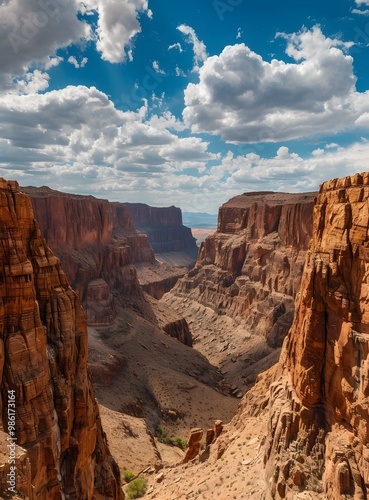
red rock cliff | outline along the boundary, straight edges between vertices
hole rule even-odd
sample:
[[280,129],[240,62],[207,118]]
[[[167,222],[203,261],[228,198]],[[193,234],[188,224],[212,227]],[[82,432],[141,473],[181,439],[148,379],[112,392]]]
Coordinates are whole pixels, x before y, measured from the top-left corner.
[[21,188],[30,195],[37,220],[52,250],[60,257],[63,268],[86,310],[88,325],[110,325],[116,316],[113,296],[119,294],[131,295],[141,293],[134,264],[142,262],[154,263],[155,257],[146,235],[136,231],[127,206],[119,203],[112,203],[89,196],[71,195],[52,190],[46,187],[40,188]]
[[181,279],[170,294],[182,297],[188,296],[219,313],[243,319],[252,333],[267,336],[269,344],[273,346],[280,345],[292,322],[294,298],[300,283],[302,268],[312,229],[312,214],[315,193],[296,194],[276,193],[247,193],[232,199],[219,209],[218,231],[207,238],[201,247],[196,265],[185,278]]
[[328,499],[366,499],[369,494],[369,362],[368,348],[369,318],[368,295],[369,260],[369,173],[325,182],[322,186],[315,205],[313,236],[307,257],[293,324],[284,346],[280,362],[281,378],[272,386],[270,411],[269,440],[265,459],[268,480],[273,498],[295,498],[299,491],[309,490],[313,496],[321,493]]
[[180,208],[172,206],[165,208],[158,208],[139,203],[127,203],[126,205],[130,212],[136,228],[148,235],[150,243],[155,253],[180,252],[187,252],[195,261],[197,256],[198,251],[195,238],[192,235],[190,228],[183,226],[182,219],[182,213]]
[[[85,317],[76,295],[70,287],[57,259],[47,246],[34,216],[30,198],[19,191],[17,183],[0,180],[0,369],[0,394],[1,428],[6,432],[0,432],[2,452],[5,456],[9,439],[6,434],[9,429],[9,394],[14,395],[14,415],[17,450],[15,483],[18,492],[32,499],[94,498],[123,499],[118,469],[110,454],[102,428],[87,365],[87,334]],[[8,494],[10,464],[5,460],[0,466],[0,495]]]

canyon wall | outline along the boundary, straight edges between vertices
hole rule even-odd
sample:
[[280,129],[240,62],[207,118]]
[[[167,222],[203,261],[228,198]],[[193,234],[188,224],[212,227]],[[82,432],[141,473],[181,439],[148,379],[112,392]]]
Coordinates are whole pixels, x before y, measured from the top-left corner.
[[[148,235],[153,239],[155,251],[168,252],[182,251],[194,261],[197,254],[197,249],[189,228],[185,228],[182,224],[181,210],[175,207],[165,208],[154,208],[146,205],[114,203],[91,196],[76,195],[59,192],[46,187],[38,188],[26,187],[21,189],[31,196],[34,212],[49,246],[59,256],[63,268],[72,286],[76,291],[86,311],[88,324],[92,326],[102,326],[112,324],[116,316],[115,297],[122,296],[130,297],[141,293],[140,286],[155,298],[159,298],[173,287],[179,277],[186,273],[184,268],[173,268],[157,262]],[[138,231],[133,220],[133,214],[141,227]],[[137,266],[140,271],[138,277]]]
[[[0,449],[3,460],[0,466],[0,495],[9,493],[9,474],[15,474],[16,491],[32,500],[64,499],[123,499],[118,468],[111,456],[101,424],[97,405],[87,366],[87,333],[85,316],[76,295],[70,287],[57,259],[47,245],[35,220],[30,198],[20,191],[17,183],[0,179],[0,238],[1,242],[0,295]],[[15,473],[8,462],[10,440],[6,433],[14,431],[8,424],[14,421],[17,448]],[[8,407],[13,409],[14,415],[10,421]],[[71,227],[75,219],[71,216]]]
[[182,298],[188,297],[220,314],[243,320],[250,334],[267,337],[268,344],[273,347],[280,346],[292,322],[294,307],[294,298],[300,284],[302,269],[308,244],[312,231],[312,216],[315,193],[293,194],[263,192],[265,193],[248,193],[235,197],[221,207],[219,211],[218,230],[202,243],[196,265],[185,277],[180,280],[168,296]]
[[271,498],[295,498],[301,491],[310,492],[312,497],[356,499],[368,499],[369,491],[369,351],[368,347],[369,319],[368,293],[369,271],[369,173],[325,182],[321,187],[314,210],[314,225],[312,241],[308,252],[293,324],[282,351],[277,379],[271,390],[269,433],[265,458],[267,478]]
[[153,207],[140,203],[126,203],[129,210],[136,228],[146,234],[155,253],[184,252],[189,254],[193,259],[195,263],[198,251],[195,238],[192,235],[190,228],[183,226],[181,209],[173,206],[165,208]]
[[98,199],[93,197],[67,194],[52,190],[46,187],[40,188],[21,188],[31,196],[34,212],[49,246],[58,256],[72,287],[74,288],[86,311],[88,324],[98,326],[111,324],[116,316],[114,296],[124,295],[129,296],[141,293],[134,263],[155,263],[155,257],[146,235],[136,231],[129,212],[125,205]]

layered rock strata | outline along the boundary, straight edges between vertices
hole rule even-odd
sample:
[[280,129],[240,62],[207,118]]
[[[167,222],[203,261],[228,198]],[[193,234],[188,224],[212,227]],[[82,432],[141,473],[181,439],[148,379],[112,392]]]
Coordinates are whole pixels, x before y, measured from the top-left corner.
[[315,193],[296,194],[274,193],[246,193],[231,200],[220,208],[217,232],[207,238],[201,246],[196,265],[176,286],[171,293],[180,297],[188,296],[221,314],[245,320],[250,333],[268,336],[268,343],[272,346],[280,346],[291,324],[293,316],[294,298],[300,283],[302,269],[312,229],[312,213]]
[[313,237],[308,252],[293,324],[284,345],[279,367],[279,380],[272,387],[269,426],[269,437],[265,459],[267,477],[271,498],[294,498],[302,491],[310,491],[314,498],[320,494],[329,499],[345,498],[366,499],[369,494],[369,362],[368,348],[369,318],[368,295],[369,265],[369,173],[325,182],[322,186],[315,205]]
[[[87,366],[87,333],[85,316],[76,295],[70,287],[57,259],[47,245],[35,220],[30,198],[18,190],[18,183],[0,179],[0,358],[0,397],[2,452],[8,449],[9,437],[4,438],[9,430],[9,407],[15,427],[16,444],[20,447],[16,456],[15,486],[18,492],[32,499],[90,498],[123,499],[118,469],[110,454],[101,423]],[[0,467],[0,492],[3,497],[8,492],[11,463],[4,462]]]
[[250,388],[258,374],[278,361],[280,348],[292,322],[294,311],[294,299],[299,288],[305,256],[312,231],[312,218],[315,193],[292,194],[291,193],[248,193],[235,197],[221,207],[219,213],[218,230],[201,245],[198,259],[195,267],[179,280],[174,288],[161,299],[165,304],[174,308],[187,319],[191,329],[195,348],[207,357],[211,363],[219,367],[231,386],[231,392],[240,397]]
[[[51,249],[60,257],[62,266],[72,286],[76,291],[86,311],[88,324],[92,326],[110,326],[116,317],[115,297],[122,296],[129,297],[140,293],[140,286],[153,297],[160,298],[174,286],[179,277],[185,275],[186,269],[177,265],[170,266],[156,261],[154,251],[145,232],[153,231],[157,236],[153,241],[157,250],[168,252],[165,256],[170,260],[172,255],[179,255],[178,248],[186,258],[194,261],[197,254],[197,248],[194,254],[192,232],[182,225],[181,212],[179,208],[154,208],[143,204],[144,210],[137,210],[142,205],[115,203],[89,196],[75,195],[59,192],[46,187],[39,188],[27,187],[22,189],[31,196],[36,217]],[[143,229],[137,230],[133,221],[132,215],[138,216],[138,222]],[[170,243],[157,246],[160,238]]]
[[45,187],[41,188],[21,188],[31,196],[36,217],[51,249],[56,252],[71,284],[76,291],[86,311],[89,325],[102,326],[112,324],[116,316],[114,296],[124,295],[130,296],[141,293],[135,265],[143,262],[151,264],[155,263],[155,257],[146,235],[136,231],[128,209],[125,205],[95,198],[91,196],[85,196],[66,194]]
[[177,207],[153,207],[140,203],[126,203],[129,210],[136,228],[146,234],[155,253],[161,254],[171,252],[185,252],[191,256],[195,262],[197,256],[198,250],[195,239],[192,235],[190,228],[184,226],[182,220],[182,211]]

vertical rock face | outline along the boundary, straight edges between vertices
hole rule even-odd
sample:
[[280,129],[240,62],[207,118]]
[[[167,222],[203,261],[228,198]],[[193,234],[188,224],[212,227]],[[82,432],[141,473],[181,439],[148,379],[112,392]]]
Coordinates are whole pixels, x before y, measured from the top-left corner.
[[[76,295],[70,287],[57,259],[47,246],[34,216],[30,198],[18,190],[18,183],[0,180],[0,388],[1,428],[8,432],[8,394],[15,394],[15,422],[17,443],[23,450],[17,460],[16,486],[21,493],[32,499],[91,498],[124,498],[120,486],[119,471],[109,452],[99,418],[99,413],[87,367],[87,334],[85,317]],[[8,489],[7,476],[10,464],[0,465],[0,493],[5,494]],[[6,449],[7,442],[2,441],[1,447]],[[4,440],[5,433],[0,433]]]
[[181,209],[173,206],[166,208],[158,208],[139,203],[126,203],[129,210],[136,228],[147,234],[151,245],[155,253],[180,252],[188,253],[195,261],[197,256],[198,250],[196,245],[196,241],[188,227],[183,226]]
[[57,252],[67,276],[86,310],[88,323],[97,326],[110,325],[116,316],[113,297],[116,293],[129,295],[141,293],[134,264],[142,262],[154,263],[155,259],[154,252],[150,246],[146,235],[136,231],[128,209],[125,205],[95,198],[91,196],[83,196],[67,194],[44,188],[21,188],[31,196],[36,217],[51,249]]
[[311,490],[314,494],[323,493],[327,499],[348,498],[363,499],[369,496],[369,356],[368,352],[369,314],[368,298],[369,262],[369,173],[325,182],[322,186],[315,205],[313,236],[307,258],[293,324],[284,346],[280,362],[281,379],[272,386],[269,429],[269,441],[265,458],[267,474],[273,498],[293,498],[298,491]]
[[232,199],[220,208],[217,232],[207,238],[201,247],[195,268],[189,272],[185,278],[181,279],[170,294],[174,296],[188,296],[219,313],[244,320],[252,332],[264,336],[268,335],[268,343],[272,346],[280,346],[292,322],[294,298],[300,283],[302,267],[312,230],[312,213],[315,193],[296,194],[276,193],[248,193]]

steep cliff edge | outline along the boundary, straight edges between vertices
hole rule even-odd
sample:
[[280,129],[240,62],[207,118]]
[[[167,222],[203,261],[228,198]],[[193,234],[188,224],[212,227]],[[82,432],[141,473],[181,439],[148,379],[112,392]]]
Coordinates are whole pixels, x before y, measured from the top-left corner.
[[[0,466],[0,494],[7,495],[14,479],[15,490],[31,499],[94,498],[123,499],[118,469],[110,454],[102,428],[87,365],[87,333],[85,317],[76,295],[70,287],[57,259],[48,247],[35,220],[30,198],[20,191],[17,183],[0,179],[0,249],[2,265],[0,271],[0,372],[1,389],[0,396],[1,426],[0,440],[1,456],[8,456]],[[8,445],[14,442],[18,445],[15,464],[11,463],[13,450]],[[16,436],[12,435],[14,422]]]
[[182,211],[177,207],[153,207],[140,203],[126,203],[129,210],[136,228],[146,234],[155,253],[162,254],[173,252],[186,252],[195,263],[198,251],[195,238],[192,235],[190,228],[184,226],[182,220]]
[[[201,246],[196,265],[162,300],[174,307],[189,320],[195,340],[195,347],[217,365],[236,382],[241,376],[247,386],[255,379],[255,375],[277,361],[278,353],[275,348],[280,347],[292,323],[294,308],[294,299],[300,284],[302,270],[309,241],[312,231],[312,217],[315,193],[292,194],[263,192],[243,194],[232,199],[219,209],[218,231],[207,238]],[[209,331],[213,332],[214,339],[209,343]]]
[[315,205],[313,238],[308,252],[293,324],[282,351],[279,380],[272,387],[267,451],[265,457],[268,484],[272,498],[295,498],[299,491],[310,491],[315,499],[320,494],[329,499],[345,498],[366,499],[369,493],[369,420],[368,416],[369,376],[368,341],[369,325],[368,290],[369,268],[369,173],[325,182],[322,186]]
[[[57,253],[68,278],[76,291],[86,311],[88,324],[95,326],[111,325],[116,317],[115,297],[119,295],[131,296],[140,293],[140,283],[144,285],[145,289],[155,297],[160,297],[174,285],[179,277],[185,273],[185,269],[173,269],[158,263],[146,235],[136,230],[128,207],[124,204],[111,202],[89,196],[74,195],[56,191],[46,187],[39,188],[27,187],[21,189],[31,196],[33,206],[37,219],[50,247]],[[138,265],[140,275],[136,275]]]

